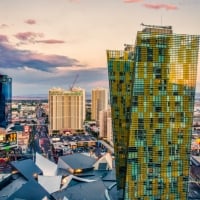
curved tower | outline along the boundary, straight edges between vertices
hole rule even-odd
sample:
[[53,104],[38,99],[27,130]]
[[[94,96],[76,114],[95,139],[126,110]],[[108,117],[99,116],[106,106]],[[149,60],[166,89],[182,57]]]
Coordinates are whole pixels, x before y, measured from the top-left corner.
[[163,199],[186,200],[188,188],[190,151],[195,91],[197,68],[199,44],[199,36],[179,34],[173,34],[171,26],[154,26],[144,25],[144,30],[138,31],[135,46],[127,45],[124,51],[107,51],[108,71],[109,76],[110,96],[112,111],[113,134],[116,160],[116,169],[118,188],[122,193],[121,199],[130,200],[134,199],[141,200],[159,200]]

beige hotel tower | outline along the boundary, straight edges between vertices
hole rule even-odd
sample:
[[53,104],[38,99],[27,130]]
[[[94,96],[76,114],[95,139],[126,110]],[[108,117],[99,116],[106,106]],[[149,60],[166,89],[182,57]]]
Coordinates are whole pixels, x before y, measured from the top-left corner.
[[80,88],[73,88],[69,90],[65,90],[60,88],[53,88],[49,90],[49,112],[50,132],[57,130],[61,131],[67,129],[75,130],[78,129],[82,129],[83,123],[85,119],[85,90]]
[[108,108],[108,90],[104,88],[96,88],[92,90],[92,97],[91,114],[91,119],[96,121],[99,122],[99,115],[100,111],[105,110]]

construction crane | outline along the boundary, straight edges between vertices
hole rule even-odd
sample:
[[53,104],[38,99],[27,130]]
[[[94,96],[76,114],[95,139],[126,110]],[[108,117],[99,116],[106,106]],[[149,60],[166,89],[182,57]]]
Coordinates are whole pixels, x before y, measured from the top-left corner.
[[70,87],[70,90],[72,90],[77,80],[79,75],[77,73],[72,84]]

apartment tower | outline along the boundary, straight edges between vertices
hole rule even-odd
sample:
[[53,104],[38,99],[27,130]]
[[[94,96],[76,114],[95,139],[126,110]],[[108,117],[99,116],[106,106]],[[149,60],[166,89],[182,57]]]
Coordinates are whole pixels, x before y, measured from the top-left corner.
[[49,90],[49,112],[50,132],[54,130],[62,131],[67,129],[74,130],[78,129],[82,129],[84,120],[85,120],[85,90],[80,88],[73,88],[70,90],[66,90],[59,88],[53,88]]
[[193,112],[197,69],[199,42],[199,36],[179,34],[174,34],[171,26],[159,26],[143,25],[143,30],[137,32],[136,40],[134,45],[125,45],[124,51],[107,50],[107,55],[110,95],[112,118],[114,147],[116,160],[116,167],[117,185],[120,192],[119,199],[128,200],[165,200],[169,199],[178,200],[186,200],[188,192],[190,150],[192,130]]
[[99,113],[102,109],[103,110],[107,109],[108,103],[108,93],[107,89],[103,88],[96,88],[92,90],[92,97],[91,114],[91,119],[96,121],[99,122]]
[[0,74],[0,127],[6,128],[11,122],[12,118],[11,114],[12,94],[12,78],[8,77],[10,76]]
[[113,140],[112,127],[111,110],[110,106],[108,106],[108,109],[100,111],[99,118],[99,135],[101,138],[105,138],[106,140],[112,144],[113,144]]

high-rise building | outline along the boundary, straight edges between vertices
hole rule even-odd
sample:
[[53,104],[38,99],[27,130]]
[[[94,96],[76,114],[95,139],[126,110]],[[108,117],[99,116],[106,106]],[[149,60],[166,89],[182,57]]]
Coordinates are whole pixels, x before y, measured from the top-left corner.
[[112,144],[113,144],[113,139],[112,128],[111,111],[110,105],[109,107],[108,105],[108,109],[100,111],[99,118],[99,135],[101,138],[105,138],[106,140]]
[[107,89],[103,88],[96,88],[92,90],[92,101],[91,114],[91,118],[92,120],[96,120],[98,123],[99,119],[99,113],[102,109],[103,110],[107,109],[108,103],[108,93]]
[[110,92],[110,98],[112,113],[113,135],[116,164],[117,185],[121,195],[119,198],[126,200],[140,199],[157,200],[165,199],[182,200],[187,199],[188,190],[190,150],[192,129],[192,123],[198,58],[199,42],[199,36],[179,34],[174,34],[171,26],[156,26],[144,25],[143,31],[138,31],[135,45],[126,45],[124,51],[117,51],[107,50],[107,56]]
[[69,129],[74,130],[83,128],[83,123],[85,119],[85,90],[80,88],[73,88],[70,90],[66,90],[58,88],[53,88],[49,90],[49,112],[50,132],[54,130],[63,131],[61,130]]
[[0,74],[0,127],[2,127],[6,128],[11,121],[12,116],[11,115],[12,110],[11,112],[12,96],[12,78],[8,77],[10,76]]

